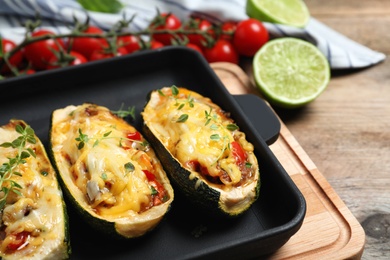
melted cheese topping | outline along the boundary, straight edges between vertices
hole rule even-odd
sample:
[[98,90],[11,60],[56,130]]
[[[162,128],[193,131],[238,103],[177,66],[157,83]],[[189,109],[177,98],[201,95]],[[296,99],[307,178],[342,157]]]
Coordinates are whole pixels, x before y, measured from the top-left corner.
[[[102,217],[115,219],[136,215],[148,208],[152,202],[152,188],[143,170],[148,170],[152,172],[162,172],[161,167],[155,158],[152,150],[147,147],[135,150],[132,146],[139,144],[126,139],[127,134],[136,132],[136,129],[112,114],[107,108],[95,106],[90,104],[86,104],[77,107],[70,106],[55,113],[52,131],[54,153],[58,156],[61,165],[67,165],[60,170],[68,175],[75,188],[74,194],[88,207]],[[80,135],[80,131],[90,139],[85,142],[81,150],[76,140]]]
[[[238,140],[246,152],[253,153],[253,145],[246,141],[244,133],[237,130],[231,131],[227,129],[228,125],[233,123],[233,120],[227,117],[221,109],[209,99],[181,87],[177,95],[172,94],[171,88],[163,88],[160,92],[154,91],[148,105],[143,113],[145,119],[148,123],[149,128],[153,130],[155,135],[158,136],[164,145],[183,165],[189,165],[189,162],[196,161],[203,167],[203,171],[214,177],[219,178],[226,186],[238,184],[242,178],[242,173],[231,151],[230,144],[234,141]],[[182,115],[188,115],[188,119],[183,122],[179,122]],[[223,174],[228,174],[229,178],[223,177]]]
[[[20,164],[15,171],[19,172],[22,176],[12,175],[10,179],[22,186],[21,192],[21,196],[13,192],[9,193],[5,207],[1,215],[2,233],[0,241],[0,254],[7,259],[20,259],[24,258],[33,259],[43,259],[53,257],[57,259],[63,259],[65,255],[57,255],[56,250],[60,248],[65,239],[64,226],[64,217],[62,197],[62,193],[59,188],[54,170],[48,160],[42,144],[38,141],[36,145],[28,144],[26,146],[34,150],[36,154],[36,158],[29,156],[24,164]],[[9,142],[15,140],[19,135],[15,130],[14,124],[10,124],[0,128],[0,143]],[[0,164],[7,163],[9,158],[15,158],[17,151],[13,148],[0,148]],[[17,243],[15,235],[26,231],[28,235],[23,245],[20,245],[16,251],[8,249],[13,244]],[[9,182],[5,182],[2,186],[9,187]]]

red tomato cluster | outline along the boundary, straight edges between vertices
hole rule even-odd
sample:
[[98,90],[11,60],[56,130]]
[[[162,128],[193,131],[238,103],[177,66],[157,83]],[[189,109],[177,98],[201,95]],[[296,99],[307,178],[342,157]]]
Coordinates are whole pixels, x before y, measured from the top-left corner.
[[[174,14],[168,13],[163,13],[151,23],[150,27],[156,31],[163,30],[170,30],[171,34],[165,33],[156,33],[152,35],[153,40],[160,42],[165,46],[174,44],[176,42],[182,40],[183,45],[194,49],[200,52],[205,57],[208,62],[216,62],[223,61],[237,64],[240,56],[252,57],[269,39],[269,35],[267,30],[262,23],[258,20],[250,18],[239,22],[228,21],[220,25],[216,25],[205,19],[193,18],[183,23]],[[203,34],[197,33],[198,31],[207,32],[208,40]]]
[[[146,42],[138,35],[118,35],[114,43],[103,37],[95,37],[95,35],[103,35],[105,31],[93,26],[89,26],[81,33],[88,34],[94,34],[89,37],[83,36],[61,37],[53,32],[42,29],[37,29],[31,33],[31,38],[37,37],[52,36],[42,40],[33,42],[25,46],[8,59],[8,63],[22,73],[30,74],[37,71],[76,65],[92,61],[130,54],[145,49],[155,49],[170,45],[184,45],[197,51],[203,55],[209,63],[223,61],[238,64],[240,56],[253,56],[262,45],[268,41],[269,37],[268,32],[261,22],[252,18],[237,22],[227,22],[217,25],[205,19],[197,18],[192,18],[187,21],[182,21],[175,15],[171,13],[163,13],[157,15],[145,31],[151,35],[150,41]],[[7,53],[18,45],[7,39],[2,39],[3,53]],[[3,63],[0,72],[3,76],[12,75],[11,70],[8,65]]]
[[[24,73],[31,74],[38,71],[76,65],[91,61],[124,55],[135,51],[141,49],[139,41],[134,35],[117,37],[117,41],[112,47],[105,38],[89,37],[57,38],[51,38],[33,42],[27,45],[15,54],[9,59],[9,63],[14,67],[18,69],[23,73],[24,69],[29,68]],[[37,37],[41,37],[49,35],[56,36],[54,32],[43,29],[38,29],[31,33],[31,38]],[[3,45],[3,53],[9,52],[16,47],[15,43],[7,39],[2,39]],[[105,32],[99,28],[90,25],[83,33],[88,34],[102,34]],[[6,76],[12,72],[6,64],[1,67],[1,74]]]

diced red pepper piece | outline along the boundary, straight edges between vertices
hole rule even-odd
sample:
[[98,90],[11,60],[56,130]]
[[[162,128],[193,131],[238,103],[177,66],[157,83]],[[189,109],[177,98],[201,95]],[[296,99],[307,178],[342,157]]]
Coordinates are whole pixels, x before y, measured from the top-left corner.
[[139,141],[141,140],[141,136],[140,132],[136,131],[137,132],[129,133],[127,134],[127,138],[134,141]]
[[231,147],[234,158],[235,157],[237,165],[239,165],[246,162],[247,156],[245,152],[239,142],[235,141],[234,140],[231,144]]
[[14,251],[18,250],[26,241],[30,235],[30,232],[24,231],[21,232],[16,234],[12,234],[14,237],[15,235],[15,240],[9,244],[7,246],[7,250]]
[[146,176],[149,182],[150,181],[154,181],[155,179],[155,178],[154,174],[147,170],[143,170],[143,171]]
[[162,204],[164,201],[165,194],[166,192],[162,184],[157,181],[154,174],[147,170],[143,170],[148,180],[150,185],[157,191],[157,194],[152,195],[153,199],[153,204],[154,206]]

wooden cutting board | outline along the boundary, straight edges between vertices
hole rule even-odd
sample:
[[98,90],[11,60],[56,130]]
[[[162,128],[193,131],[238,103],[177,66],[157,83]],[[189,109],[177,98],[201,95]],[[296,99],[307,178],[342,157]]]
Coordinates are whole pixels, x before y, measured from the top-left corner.
[[[302,193],[306,200],[307,206],[307,212],[302,226],[298,232],[290,238],[287,243],[267,259],[360,259],[363,252],[365,241],[365,233],[360,224],[311,160],[285,125],[281,121],[281,130],[278,139],[269,147],[273,152]],[[243,94],[250,93],[260,95],[255,88],[247,75],[241,68],[236,65],[228,63],[221,62],[211,64],[211,66],[231,94]]]

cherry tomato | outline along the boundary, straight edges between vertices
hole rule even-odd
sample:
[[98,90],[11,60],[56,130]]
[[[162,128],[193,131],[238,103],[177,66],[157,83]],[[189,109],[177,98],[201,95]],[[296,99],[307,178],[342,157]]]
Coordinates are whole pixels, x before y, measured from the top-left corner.
[[[17,51],[16,53],[12,55],[13,56],[9,58],[8,61],[13,67],[18,68],[21,63],[23,59],[23,52],[21,51]],[[2,50],[3,54],[8,53],[12,50],[17,46],[13,41],[3,38],[2,41]],[[4,64],[1,69],[0,72],[3,73],[8,73],[11,71],[8,65],[6,64]],[[0,58],[0,62],[2,59],[3,58]]]
[[213,47],[209,47],[204,49],[203,52],[206,59],[209,63],[216,62],[228,62],[236,64],[238,64],[239,59],[239,55],[230,42],[222,39],[218,39],[215,43]]
[[[49,64],[47,67],[47,69],[51,69],[69,66],[79,65],[80,64],[88,62],[88,61],[83,55],[79,53],[74,51],[70,51],[70,53],[66,55],[68,59],[58,60],[60,59],[56,56],[54,56],[50,59]],[[69,56],[73,58],[71,61],[69,58]]]
[[[151,23],[150,27],[156,30],[176,30],[180,28],[181,26],[181,22],[179,18],[173,14],[167,13],[162,13],[154,19]],[[163,33],[159,34],[158,33],[152,35],[152,39],[160,42],[165,45],[170,45],[175,36],[168,34]]]
[[[24,54],[27,60],[31,63],[32,67],[38,70],[45,69],[48,65],[50,60],[54,55],[53,51],[59,51],[60,46],[64,47],[63,41],[60,39],[48,39],[29,44],[29,45],[25,46],[24,50]],[[36,37],[46,35],[55,35],[54,33],[48,30],[41,29],[36,31],[32,33],[31,37]]]
[[[211,37],[214,37],[214,33],[212,29],[213,27],[212,23],[207,20],[203,19],[191,19],[185,26],[184,28],[189,31],[193,30],[197,30],[201,31],[208,32]],[[203,47],[206,42],[206,40],[204,36],[200,34],[187,34],[188,39],[190,43],[194,44],[200,47]]]
[[128,54],[132,53],[141,49],[141,45],[139,37],[132,35],[129,35],[125,36],[120,36],[117,38],[117,42],[118,46],[121,46],[127,49]]
[[233,141],[231,144],[231,148],[232,152],[233,155],[236,160],[236,163],[239,165],[245,162],[247,158],[247,156],[242,147],[237,141]]
[[[72,45],[71,49],[76,52],[80,53],[81,54],[89,60],[92,53],[98,50],[102,50],[103,48],[108,46],[108,44],[106,40],[102,38],[84,37],[74,37],[72,41],[70,41]],[[92,34],[103,34],[103,30],[97,27],[93,26],[89,26],[83,33]]]
[[222,34],[221,32],[220,38],[223,39],[230,41],[233,39],[233,35],[236,29],[237,25],[237,23],[236,22],[228,21],[222,24],[221,28]]
[[165,45],[160,42],[155,40],[151,40],[150,43],[150,47],[148,48],[152,49],[156,49],[164,47]]
[[236,30],[233,37],[233,44],[239,54],[242,55],[252,57],[269,39],[269,34],[267,30],[262,23],[258,20],[251,18],[238,22]]
[[36,71],[32,69],[28,69],[26,70],[20,71],[20,74],[23,75],[30,75],[35,73]]
[[203,55],[203,52],[201,48],[197,45],[191,43],[187,43],[185,46],[189,48],[193,49],[197,51],[201,54]]
[[98,60],[115,57],[118,56],[122,56],[127,54],[127,50],[123,47],[119,47],[118,49],[117,47],[116,53],[113,53],[112,51],[104,49],[99,50],[95,50],[91,55],[89,60],[92,61]]

